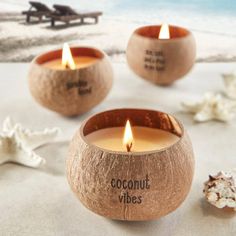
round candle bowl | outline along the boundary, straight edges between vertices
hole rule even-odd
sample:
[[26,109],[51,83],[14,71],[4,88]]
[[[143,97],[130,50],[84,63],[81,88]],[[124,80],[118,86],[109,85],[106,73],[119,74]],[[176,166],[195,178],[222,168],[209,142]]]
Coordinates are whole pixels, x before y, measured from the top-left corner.
[[87,112],[102,101],[107,95],[112,87],[113,75],[112,68],[107,56],[101,51],[95,48],[75,47],[70,49],[73,56],[88,56],[97,58],[96,62],[85,67],[72,70],[70,69],[61,69],[47,68],[44,64],[48,62],[62,57],[62,50],[51,51],[43,54],[37,57],[32,61],[29,72],[28,78],[30,91],[35,100],[43,106],[51,110],[67,116],[75,116]]
[[[156,219],[169,213],[176,209],[185,199],[190,189],[193,177],[194,169],[194,159],[192,147],[189,137],[181,124],[173,117],[167,114],[158,111],[135,109],[118,109],[104,112],[96,115],[85,121],[75,135],[70,145],[67,163],[67,178],[72,190],[84,205],[92,211],[98,214],[109,218],[121,220],[138,221]],[[169,147],[158,150],[143,152],[117,152],[100,148],[88,142],[86,135],[101,129],[113,127],[124,127],[127,119],[129,119],[133,126],[141,126],[161,129],[172,133],[179,137],[178,141]]]
[[158,38],[161,26],[158,25],[154,26],[147,26],[136,29],[130,38],[126,52],[127,56],[127,60],[130,67],[135,73],[141,77],[154,83],[160,85],[167,85],[172,83],[176,80],[182,77],[190,71],[195,62],[196,50],[195,40],[191,32],[186,29],[174,26],[169,26],[170,35],[171,39],[160,39]]

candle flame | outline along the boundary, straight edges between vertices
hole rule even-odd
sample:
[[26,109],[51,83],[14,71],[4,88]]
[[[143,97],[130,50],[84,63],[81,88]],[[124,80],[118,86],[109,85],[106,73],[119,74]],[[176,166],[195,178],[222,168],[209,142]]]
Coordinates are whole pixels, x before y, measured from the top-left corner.
[[134,141],[131,127],[130,122],[128,119],[126,123],[125,130],[123,140],[123,144],[126,148],[128,153],[129,152],[130,152]]
[[65,68],[72,69],[72,70],[77,68],[76,67],[76,66],[72,56],[70,48],[68,44],[66,43],[65,42],[63,46],[62,59],[62,64]]
[[159,39],[170,39],[170,36],[169,25],[164,23],[164,25],[163,23],[160,29],[159,35]]

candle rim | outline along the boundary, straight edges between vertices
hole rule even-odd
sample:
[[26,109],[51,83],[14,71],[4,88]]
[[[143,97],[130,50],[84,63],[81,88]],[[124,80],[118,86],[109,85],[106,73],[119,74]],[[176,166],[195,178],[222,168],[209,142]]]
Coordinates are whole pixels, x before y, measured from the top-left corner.
[[[82,70],[95,65],[101,62],[106,56],[105,52],[102,50],[98,49],[94,47],[84,46],[74,46],[70,47],[72,54],[73,54],[75,50],[89,51],[92,54],[88,55],[86,54],[72,55],[75,56],[75,57],[78,56],[84,57],[82,56],[89,57],[93,57],[98,60],[96,60],[91,64],[86,67],[73,69],[74,70],[50,68],[43,65],[45,63],[62,58],[62,51],[63,49],[61,47],[56,49],[47,51],[37,56],[33,59],[32,63],[37,65],[38,66],[51,71],[60,71],[60,72],[64,71],[68,72],[69,71],[73,71]],[[47,59],[45,58],[50,57]],[[56,53],[56,57],[55,55]]]
[[[138,108],[120,108],[116,109],[108,110],[98,113],[94,115],[92,115],[82,122],[82,123],[79,129],[79,133],[81,138],[86,144],[104,152],[108,152],[114,154],[120,154],[124,155],[125,154],[128,156],[133,154],[138,155],[144,155],[164,152],[165,151],[179,144],[182,140],[185,135],[185,129],[181,122],[173,116],[167,113],[157,110],[146,109]],[[175,135],[180,138],[177,141],[170,145],[166,147],[159,149],[155,149],[148,151],[134,151],[130,152],[122,151],[116,151],[100,147],[90,142],[86,139],[86,136],[91,133],[89,133],[85,135],[84,133],[84,129],[87,123],[92,118],[98,115],[103,115],[101,114],[108,112],[121,111],[124,110],[131,110],[129,111],[135,110],[151,112],[155,112],[160,113],[173,117],[177,123],[181,131],[181,136],[179,136],[167,130],[161,129],[164,131],[169,132]],[[153,127],[145,126],[140,126],[143,127],[151,128]],[[124,127],[122,126],[112,126],[115,127]],[[100,130],[102,130],[103,129],[98,129],[93,132]],[[136,126],[138,125],[133,125]]]
[[[192,32],[189,30],[187,28],[174,25],[168,24],[170,32],[170,38],[166,39],[159,39],[159,33],[162,25],[156,24],[152,24],[154,25],[150,25],[142,26],[138,28],[134,31],[134,35],[135,34],[140,37],[143,38],[154,40],[160,42],[172,42],[182,40],[187,38],[192,35]],[[175,29],[184,31],[185,33],[184,35],[176,37],[171,37],[171,29]],[[158,32],[156,32],[155,36],[150,36],[146,33],[140,32],[146,29],[150,29],[151,28],[157,28],[158,30]]]

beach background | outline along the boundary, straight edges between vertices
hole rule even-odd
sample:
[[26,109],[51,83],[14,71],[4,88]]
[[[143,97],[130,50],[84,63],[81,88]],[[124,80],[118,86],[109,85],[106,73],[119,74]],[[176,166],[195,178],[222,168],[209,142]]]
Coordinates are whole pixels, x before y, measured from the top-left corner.
[[50,8],[54,4],[62,4],[69,5],[78,10],[87,10],[91,11],[96,10],[102,11],[103,15],[100,19],[98,24],[88,24],[82,25],[75,23],[70,27],[66,27],[62,24],[58,23],[58,27],[54,29],[50,27],[50,22],[36,23],[26,24],[25,19],[21,12],[29,8],[28,0],[0,0],[0,62],[27,62],[31,61],[33,57],[47,50],[60,47],[67,41],[71,45],[88,45],[101,48],[111,57],[113,61],[125,62],[125,52],[128,40],[135,28],[143,25],[167,23],[182,26],[191,30],[195,36],[197,44],[197,62],[227,62],[236,61],[236,0],[230,0],[159,0],[160,1],[152,0],[98,0],[94,1],[80,0],[42,0],[41,2],[47,4]]

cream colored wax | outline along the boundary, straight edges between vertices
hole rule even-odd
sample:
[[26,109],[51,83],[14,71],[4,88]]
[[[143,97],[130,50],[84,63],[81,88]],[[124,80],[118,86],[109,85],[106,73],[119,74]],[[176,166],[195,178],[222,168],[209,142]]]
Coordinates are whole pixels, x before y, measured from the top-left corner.
[[[73,59],[76,65],[77,70],[78,69],[82,68],[87,67],[97,62],[99,59],[95,57],[83,56],[74,56]],[[58,58],[58,59],[51,60],[47,62],[44,63],[43,66],[53,69],[62,70],[66,69],[64,68],[66,67],[62,65],[62,60]]]
[[[136,152],[148,151],[155,150],[159,150],[166,147],[170,146],[179,140],[179,137],[169,132],[159,129],[150,128],[146,127],[133,126],[132,129],[134,141],[131,151]],[[127,151],[125,146],[123,144],[124,127],[115,127],[113,128],[107,128],[99,130],[87,135],[86,138],[88,142],[102,148],[114,151]]]

